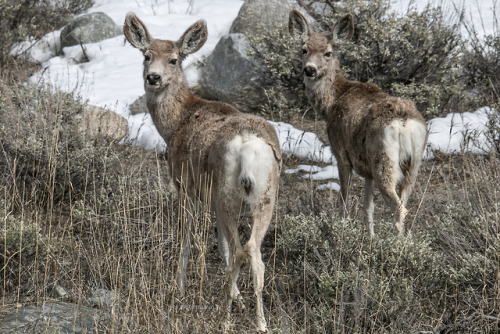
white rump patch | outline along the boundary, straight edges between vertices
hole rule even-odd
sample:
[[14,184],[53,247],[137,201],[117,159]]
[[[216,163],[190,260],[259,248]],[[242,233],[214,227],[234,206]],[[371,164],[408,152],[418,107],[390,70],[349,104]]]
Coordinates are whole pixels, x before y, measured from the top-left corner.
[[[270,173],[272,172],[273,164],[275,160],[272,148],[262,139],[253,134],[244,134],[237,136],[227,144],[227,152],[225,157],[225,161],[227,173],[225,187],[231,187],[231,189],[224,189],[228,192],[237,194],[247,200],[248,204],[252,205],[267,188]],[[242,184],[242,180],[249,180],[251,183],[251,192],[247,194]]]
[[389,158],[393,164],[394,179],[398,184],[404,177],[400,165],[408,160],[412,160],[412,165],[416,163],[417,167],[420,164],[425,146],[426,134],[427,129],[425,124],[412,119],[405,121],[397,119],[391,122],[384,130],[384,137],[383,141],[385,150]]

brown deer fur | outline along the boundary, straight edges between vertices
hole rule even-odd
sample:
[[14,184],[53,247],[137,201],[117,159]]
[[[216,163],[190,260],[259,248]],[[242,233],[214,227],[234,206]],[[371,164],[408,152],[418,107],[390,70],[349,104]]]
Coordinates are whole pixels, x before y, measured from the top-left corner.
[[344,78],[336,54],[341,42],[349,39],[354,32],[353,17],[348,14],[340,19],[329,34],[313,33],[304,17],[298,11],[292,10],[289,19],[289,28],[291,35],[302,43],[304,82],[309,100],[315,110],[323,116],[327,123],[327,132],[333,153],[337,160],[341,187],[339,198],[341,215],[344,216],[349,206],[349,196],[348,191],[353,169],[359,175],[365,178],[365,193],[364,206],[370,234],[374,237],[373,214],[373,189],[375,183],[394,213],[397,228],[400,234],[404,233],[403,219],[407,212],[405,207],[418,173],[428,136],[426,124],[413,102],[388,95],[374,84],[351,81]]
[[[246,258],[250,258],[256,298],[257,326],[260,331],[266,331],[266,323],[263,311],[262,293],[265,268],[261,258],[260,247],[270,222],[276,197],[281,164],[281,153],[277,136],[273,127],[260,117],[244,114],[227,104],[204,100],[192,94],[189,90],[181,67],[182,61],[187,55],[196,51],[205,43],[207,36],[206,21],[199,20],[186,30],[177,42],[153,39],[145,26],[134,13],[128,13],[124,25],[124,33],[129,42],[144,53],[144,82],[148,108],[157,129],[167,143],[170,172],[180,194],[186,193],[197,204],[209,196],[212,207],[216,213],[219,236],[219,250],[226,263],[228,286],[226,302],[229,316],[232,300],[243,302],[236,284],[241,265]],[[238,220],[243,203],[249,205],[253,221],[251,236],[245,246],[241,246],[238,234]],[[178,285],[180,293],[184,293],[186,277],[185,273],[189,255],[189,236],[181,252]]]

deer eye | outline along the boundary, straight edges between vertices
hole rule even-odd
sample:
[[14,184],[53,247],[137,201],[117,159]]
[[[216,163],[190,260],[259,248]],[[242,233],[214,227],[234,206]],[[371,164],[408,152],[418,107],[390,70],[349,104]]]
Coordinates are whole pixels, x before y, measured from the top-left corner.
[[302,54],[305,55],[308,53],[307,49],[302,49]]
[[323,55],[326,57],[331,57],[332,56],[332,52],[327,52]]
[[149,61],[151,59],[150,55],[145,55],[144,57],[145,61]]
[[177,59],[173,59],[169,61],[169,64],[176,65],[177,63]]

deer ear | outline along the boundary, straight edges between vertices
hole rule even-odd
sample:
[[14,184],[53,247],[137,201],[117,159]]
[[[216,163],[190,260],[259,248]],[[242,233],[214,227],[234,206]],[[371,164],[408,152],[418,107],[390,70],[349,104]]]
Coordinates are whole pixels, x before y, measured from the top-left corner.
[[143,22],[132,12],[129,12],[126,17],[123,29],[125,36],[132,46],[139,49],[143,51],[148,48],[151,42],[152,38]]
[[311,31],[308,23],[304,16],[300,12],[296,10],[292,10],[289,15],[289,31],[292,37],[297,40],[303,40],[311,34]]
[[177,42],[181,55],[181,57],[184,57],[199,50],[203,46],[207,39],[208,35],[207,25],[206,21],[202,19],[196,22],[188,28]]
[[354,31],[354,26],[353,17],[351,14],[347,14],[345,15],[339,19],[333,28],[332,32],[333,36],[333,39],[338,42],[344,42],[350,39],[353,35]]

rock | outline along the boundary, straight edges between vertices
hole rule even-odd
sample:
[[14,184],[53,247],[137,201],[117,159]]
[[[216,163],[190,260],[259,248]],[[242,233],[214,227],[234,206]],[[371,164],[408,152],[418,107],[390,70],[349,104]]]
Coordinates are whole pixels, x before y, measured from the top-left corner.
[[66,290],[62,287],[56,284],[49,284],[47,287],[47,295],[53,298],[56,298],[62,300],[66,300],[70,297],[69,296]]
[[234,21],[230,29],[230,33],[242,33],[247,36],[261,34],[271,29],[275,29],[277,25],[288,24],[288,19],[289,13],[294,7],[290,0],[246,0],[240,9],[237,17]]
[[5,316],[0,322],[0,333],[8,334],[21,333],[60,333],[64,334],[79,333],[98,333],[97,323],[102,322],[109,322],[109,316],[96,309],[89,308],[84,306],[80,307],[76,305],[63,302],[48,302],[38,306],[33,305],[21,307]]
[[136,115],[142,113],[149,113],[149,111],[146,102],[146,97],[147,96],[143,95],[140,97],[135,101],[133,103],[129,105],[130,115]]
[[88,105],[84,107],[83,116],[80,125],[80,129],[83,131],[92,139],[106,138],[115,141],[119,141],[125,137],[128,131],[128,123],[125,118],[113,112],[103,108]]
[[203,97],[213,100],[227,102],[241,111],[246,112],[257,112],[266,99],[263,87],[266,81],[265,76],[265,69],[258,61],[248,54],[251,48],[243,34],[238,33],[222,36],[211,55],[207,57],[200,81],[199,93]]
[[97,289],[93,291],[92,296],[85,301],[85,304],[89,306],[96,307],[103,309],[111,310],[114,305],[120,301],[120,296],[115,292],[104,289]]
[[105,39],[111,38],[122,34],[121,30],[107,14],[100,12],[95,12],[78,17],[63,28],[61,32],[61,48],[75,45],[99,42]]
[[[243,112],[252,113],[259,112],[267,100],[264,88],[273,84],[269,81],[267,70],[261,61],[247,53],[253,49],[248,42],[247,37],[254,35],[261,35],[273,29],[287,29],[289,12],[294,8],[293,3],[289,0],[246,0],[242,6],[238,15],[231,27],[230,34],[223,36],[218,43],[211,55],[207,57],[202,73],[197,91],[202,97],[212,100],[222,101],[230,104]],[[307,15],[310,23],[315,21]]]

